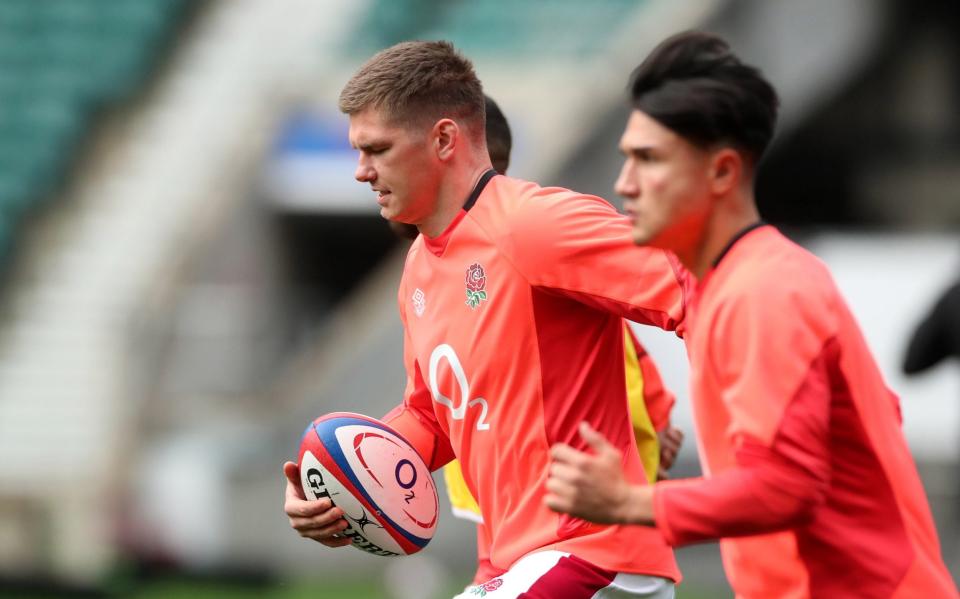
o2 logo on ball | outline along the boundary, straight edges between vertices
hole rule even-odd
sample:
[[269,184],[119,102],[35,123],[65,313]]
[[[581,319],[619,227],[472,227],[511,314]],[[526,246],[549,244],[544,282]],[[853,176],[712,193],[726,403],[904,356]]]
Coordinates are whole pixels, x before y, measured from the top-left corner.
[[[396,481],[401,488],[405,490],[404,500],[409,506],[416,498],[416,494],[414,488],[418,479],[418,474],[415,466],[410,460],[402,459],[397,464],[395,471],[395,475]],[[438,513],[434,514],[432,520],[428,521],[421,521],[413,514],[406,510],[403,510],[406,515],[418,525],[426,529],[433,527],[437,520]]]
[[[405,490],[411,489],[415,485],[417,478],[417,473],[415,467],[410,460],[403,459],[396,465],[395,475],[397,483]],[[402,474],[402,470],[405,465],[408,468],[410,473],[410,478],[409,482],[404,482]],[[407,504],[416,497],[414,491],[410,491],[409,495],[404,497]]]
[[[418,492],[424,493],[433,486],[418,484],[421,475],[413,461],[402,456],[409,450],[386,434],[371,432],[363,432],[354,435],[352,443],[354,454],[359,464],[369,477],[379,488],[386,497],[398,493],[403,499],[403,504],[398,504],[403,515],[412,523],[425,530],[431,530],[435,527],[439,514],[439,503],[435,493],[431,493],[432,497],[419,497]],[[388,472],[393,472],[394,481],[380,480],[375,472],[379,472],[381,478]],[[370,488],[370,493],[377,499],[376,489]],[[396,517],[400,514],[386,514],[391,517]],[[423,475],[430,476],[428,471]]]

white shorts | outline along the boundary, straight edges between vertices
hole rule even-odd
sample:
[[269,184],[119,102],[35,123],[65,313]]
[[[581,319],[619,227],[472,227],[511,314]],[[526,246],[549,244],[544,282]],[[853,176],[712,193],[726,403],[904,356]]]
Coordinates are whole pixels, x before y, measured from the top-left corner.
[[518,561],[505,573],[482,584],[470,586],[453,599],[633,599],[637,598],[656,599],[674,599],[675,584],[670,580],[661,577],[613,572],[599,568],[574,555],[557,551],[542,551],[525,556]]

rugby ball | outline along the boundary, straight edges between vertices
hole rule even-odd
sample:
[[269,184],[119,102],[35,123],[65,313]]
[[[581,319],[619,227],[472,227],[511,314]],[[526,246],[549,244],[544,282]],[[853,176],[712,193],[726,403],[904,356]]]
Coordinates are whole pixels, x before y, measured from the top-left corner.
[[298,460],[302,487],[306,498],[313,500],[326,497],[342,510],[349,527],[339,534],[351,538],[353,547],[380,556],[410,555],[423,549],[434,535],[439,515],[439,504],[437,490],[430,471],[416,450],[392,428],[380,421],[360,414],[337,412],[316,418],[306,429],[301,440]]

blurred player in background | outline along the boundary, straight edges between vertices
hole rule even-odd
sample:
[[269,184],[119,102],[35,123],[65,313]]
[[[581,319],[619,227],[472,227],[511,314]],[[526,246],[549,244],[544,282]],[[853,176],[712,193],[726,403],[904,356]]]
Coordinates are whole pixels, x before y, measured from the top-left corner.
[[[664,476],[671,466],[682,443],[683,436],[680,430],[670,426],[669,417],[676,398],[664,385],[654,362],[633,332],[628,322],[624,320],[624,366],[631,421],[639,453],[647,479],[651,483]],[[484,527],[481,512],[463,477],[459,461],[454,460],[444,467],[444,477],[454,516],[477,524],[477,545],[478,567],[473,579],[475,585],[490,580],[503,572],[490,563],[488,534]],[[512,146],[512,137],[508,120],[491,96],[485,95],[485,133],[488,152],[493,167],[500,175],[505,175],[509,165]],[[387,222],[398,235],[414,240],[419,233],[415,226],[394,221]]]
[[957,281],[942,294],[911,335],[903,363],[904,374],[912,375],[921,374],[949,357],[960,358],[960,281]]
[[[904,357],[902,368],[904,373],[911,376],[918,376],[929,371],[942,362],[950,358],[960,358],[960,281],[956,281],[940,296],[930,310],[917,325],[910,337]],[[954,479],[955,488],[960,492],[960,476]],[[960,518],[960,502],[954,506],[957,513]]]
[[[656,530],[637,526],[598,525],[550,511],[543,504],[551,445],[560,441],[580,446],[576,425],[587,417],[623,451],[626,476],[634,484],[648,484],[629,419],[624,372],[623,317],[673,331],[683,322],[689,278],[674,256],[661,250],[635,247],[629,240],[630,222],[602,199],[497,175],[492,168],[485,141],[483,92],[471,64],[445,42],[406,42],[379,52],[356,73],[341,93],[340,107],[350,118],[350,142],[360,153],[356,179],[371,184],[385,218],[416,225],[420,233],[409,251],[397,299],[405,331],[405,365],[409,377],[403,404],[385,418],[415,446],[433,470],[459,457],[466,484],[478,502],[490,543],[490,564],[504,574],[465,591],[466,597],[495,590],[500,598],[585,599],[614,588],[620,597],[672,597],[679,572],[672,553]],[[332,548],[350,543],[336,536],[343,529],[342,512],[325,500],[304,501],[295,463],[283,465],[288,482],[285,509],[294,530]]]
[[632,222],[635,243],[672,250],[699,281],[686,322],[696,428],[705,474],[703,478],[639,486],[621,476],[621,452],[590,426],[581,424],[581,434],[591,447],[589,454],[561,444],[554,448],[547,504],[554,509],[599,522],[654,524],[671,546],[720,539],[726,572],[738,597],[957,597],[956,590],[941,558],[937,535],[917,471],[902,433],[898,398],[888,390],[851,313],[822,262],[759,219],[752,191],[756,167],[773,134],[778,101],[775,91],[756,69],[741,62],[718,36],[692,32],[672,37],[655,49],[633,74],[631,85],[633,109],[620,143],[626,159],[616,186]]

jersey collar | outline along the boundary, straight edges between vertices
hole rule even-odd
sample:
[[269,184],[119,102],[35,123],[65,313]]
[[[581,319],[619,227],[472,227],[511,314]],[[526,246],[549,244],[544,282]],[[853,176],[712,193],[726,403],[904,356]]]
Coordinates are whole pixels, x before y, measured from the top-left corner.
[[425,235],[422,236],[424,244],[429,251],[438,256],[442,254],[453,232],[466,215],[466,214],[476,203],[486,186],[492,178],[498,174],[494,169],[488,169],[481,176],[472,190],[465,202],[462,209],[444,231],[438,236],[434,238],[430,238]]
[[474,187],[463,206],[463,211],[469,211],[475,204],[483,190],[491,179],[499,173],[491,168],[483,173]]
[[731,238],[712,263],[712,268],[715,269],[724,257],[728,254],[735,244],[752,231],[756,229],[767,225],[766,221],[760,220],[745,227],[738,232]]

